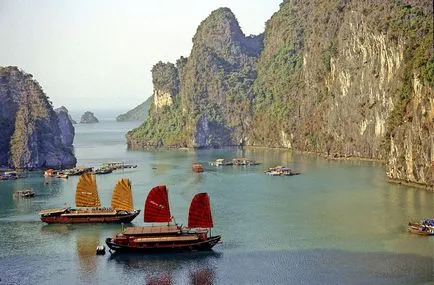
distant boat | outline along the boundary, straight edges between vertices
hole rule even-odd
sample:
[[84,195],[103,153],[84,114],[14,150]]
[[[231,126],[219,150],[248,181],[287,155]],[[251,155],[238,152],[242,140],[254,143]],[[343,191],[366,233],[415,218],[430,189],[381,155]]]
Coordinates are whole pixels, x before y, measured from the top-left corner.
[[19,198],[31,198],[35,196],[35,194],[32,189],[27,189],[25,190],[17,191],[13,193],[13,196]]
[[411,233],[413,233],[421,235],[426,235],[424,236],[430,235],[434,235],[434,219],[427,219],[416,222],[409,222],[408,225],[408,231]]
[[254,165],[259,165],[259,163],[253,160],[242,157],[237,157],[239,158],[233,158],[232,161],[233,165],[249,166]]
[[0,180],[15,180],[19,178],[19,176],[17,172],[15,171],[7,171],[2,174],[0,174]]
[[287,167],[283,166],[278,166],[270,168],[266,171],[265,172],[266,174],[272,176],[290,176],[299,175],[300,173],[293,170]]
[[204,168],[202,164],[198,163],[193,163],[192,167],[192,171],[195,172],[199,173],[204,171]]
[[100,168],[96,169],[94,171],[95,174],[108,174],[113,172],[113,169],[105,167]]
[[209,197],[207,193],[199,193],[194,196],[189,208],[188,227],[183,227],[176,224],[171,224],[173,217],[171,216],[168,199],[168,193],[165,185],[153,187],[148,195],[145,203],[144,216],[144,221],[151,223],[168,223],[164,225],[129,227],[110,238],[106,238],[106,243],[110,249],[120,252],[124,251],[148,253],[154,252],[191,251],[209,250],[221,240],[221,235],[211,236],[210,230],[213,226]]
[[210,165],[216,166],[220,166],[233,165],[233,162],[232,161],[228,161],[224,159],[220,158],[212,162],[210,162]]
[[131,184],[129,180],[124,178],[118,180],[112,194],[111,208],[101,208],[94,174],[87,172],[80,176],[77,185],[75,200],[77,209],[65,208],[47,209],[40,212],[40,220],[47,223],[130,223],[140,212],[140,210],[134,210]]

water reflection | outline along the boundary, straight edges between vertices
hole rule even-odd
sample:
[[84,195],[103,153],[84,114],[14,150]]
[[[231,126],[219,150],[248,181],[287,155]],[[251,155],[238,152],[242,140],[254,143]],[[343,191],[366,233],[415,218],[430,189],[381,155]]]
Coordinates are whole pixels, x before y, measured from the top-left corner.
[[214,271],[209,268],[204,268],[194,271],[190,271],[190,284],[195,285],[211,285],[214,283],[214,279],[215,275]]
[[216,269],[215,265],[222,254],[218,252],[211,251],[205,252],[156,254],[150,255],[138,254],[112,253],[108,259],[109,262],[113,262],[122,265],[127,274],[137,272],[138,269],[143,270],[146,280],[145,284],[173,284],[174,280],[178,280],[181,278],[189,278],[182,284],[203,285],[209,285],[214,284],[215,274]]
[[172,277],[169,275],[165,273],[155,276],[151,276],[147,281],[146,284],[149,285],[169,285],[173,284],[172,281]]
[[78,260],[80,269],[80,280],[82,280],[91,283],[95,283],[96,281],[97,261],[96,248],[99,244],[100,236],[100,231],[86,234],[78,234],[76,237],[76,251],[78,256]]
[[72,227],[72,225],[66,224],[46,224],[41,227],[41,233],[44,234],[67,234],[71,231]]

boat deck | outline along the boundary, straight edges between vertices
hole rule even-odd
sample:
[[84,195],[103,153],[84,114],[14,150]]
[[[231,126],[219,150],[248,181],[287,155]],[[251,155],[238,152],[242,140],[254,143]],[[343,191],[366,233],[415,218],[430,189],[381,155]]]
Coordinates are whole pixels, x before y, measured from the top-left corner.
[[170,242],[189,241],[194,241],[198,240],[198,239],[197,235],[188,235],[184,236],[174,236],[156,237],[152,237],[136,238],[134,241],[137,243],[156,242]]
[[127,235],[136,235],[155,234],[163,234],[165,233],[170,234],[179,233],[180,231],[177,225],[170,225],[168,226],[150,226],[130,227],[126,228],[122,233],[122,234]]
[[64,208],[55,208],[51,209],[48,209],[42,210],[39,212],[41,215],[48,214],[61,213],[66,211],[66,209]]
[[106,215],[115,215],[117,214],[116,210],[102,210],[96,209],[98,210],[84,210],[72,211],[69,213],[61,214],[64,216],[86,216],[99,215],[97,216]]

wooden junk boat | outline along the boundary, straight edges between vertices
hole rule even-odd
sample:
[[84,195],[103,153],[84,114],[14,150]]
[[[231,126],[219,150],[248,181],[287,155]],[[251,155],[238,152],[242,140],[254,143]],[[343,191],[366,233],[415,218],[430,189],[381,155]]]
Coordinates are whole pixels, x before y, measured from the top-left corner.
[[151,226],[129,227],[110,238],[106,238],[106,243],[110,249],[117,252],[127,251],[147,253],[171,251],[194,251],[209,250],[220,241],[221,235],[212,236],[210,230],[213,226],[209,197],[207,193],[197,193],[190,204],[188,220],[188,227],[183,227],[176,224],[170,224],[173,218],[170,213],[167,190],[166,186],[162,185],[151,189],[145,202],[144,221],[152,223],[168,223],[165,225]]
[[40,212],[40,220],[47,223],[130,223],[141,211],[133,209],[133,200],[130,179],[121,178],[117,183],[112,193],[111,208],[101,208],[94,174],[87,172],[80,176],[77,185],[75,200],[77,209],[65,208],[47,209]]

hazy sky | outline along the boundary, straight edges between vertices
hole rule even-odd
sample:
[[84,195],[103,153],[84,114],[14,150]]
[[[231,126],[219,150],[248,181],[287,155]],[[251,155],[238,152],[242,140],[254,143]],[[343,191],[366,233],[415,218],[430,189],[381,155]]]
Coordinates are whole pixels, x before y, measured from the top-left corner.
[[189,0],[179,1],[173,0],[139,1],[121,0],[117,1],[101,0],[0,0],[0,66],[14,65],[33,75],[53,102],[54,107],[64,106],[71,110],[100,110],[104,109],[129,110],[146,100],[152,93],[151,67],[159,61],[175,63],[177,58],[189,55],[192,45],[192,39],[199,24],[214,10],[220,7],[229,7],[237,18],[243,31],[246,35],[264,32],[265,23],[279,7],[282,0]]

